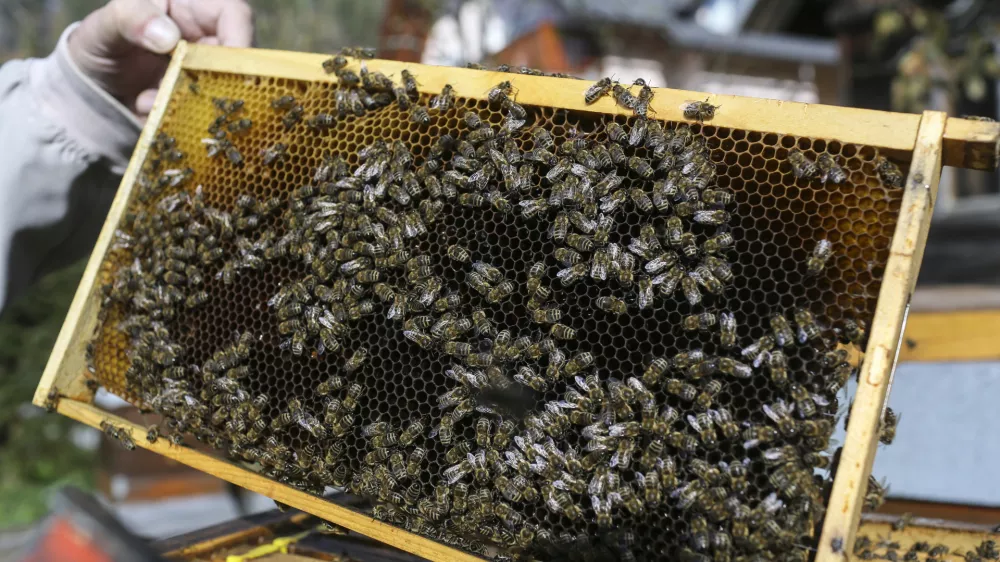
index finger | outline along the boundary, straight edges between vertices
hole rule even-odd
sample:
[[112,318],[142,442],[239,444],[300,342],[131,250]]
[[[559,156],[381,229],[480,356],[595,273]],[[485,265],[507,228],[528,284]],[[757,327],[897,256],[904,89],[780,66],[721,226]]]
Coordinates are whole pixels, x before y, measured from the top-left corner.
[[223,1],[218,18],[216,35],[223,46],[236,47],[249,47],[253,44],[254,28],[253,11],[249,5],[241,0]]
[[208,0],[194,1],[186,0],[178,3],[178,7],[182,6],[190,11],[191,16],[205,36],[215,36],[221,45],[233,47],[248,47],[252,45],[254,32],[253,13],[251,7],[243,0]]

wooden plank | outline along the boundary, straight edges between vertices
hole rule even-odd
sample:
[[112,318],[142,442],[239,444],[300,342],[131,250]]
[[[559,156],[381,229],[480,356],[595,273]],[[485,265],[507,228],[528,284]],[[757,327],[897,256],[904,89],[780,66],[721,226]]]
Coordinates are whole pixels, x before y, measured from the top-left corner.
[[993,170],[997,169],[1000,152],[1000,124],[993,122],[985,122],[956,118],[949,118],[944,132],[944,148],[943,161],[945,165],[963,168],[982,170]]
[[991,529],[996,527],[1000,521],[1000,507],[983,506],[890,498],[879,509],[877,513],[864,514],[863,519],[867,520],[874,517],[893,517],[908,513],[916,517],[931,519],[947,520],[964,524],[984,526]]
[[[913,148],[920,116],[916,115],[725,95],[713,95],[691,91],[657,88],[649,109],[660,119],[684,120],[680,106],[689,100],[707,100],[721,107],[710,124],[714,126],[791,135],[836,139],[841,142],[871,145],[888,151],[896,157],[905,158]],[[397,80],[402,69],[414,72],[422,92],[437,93],[446,83],[454,86],[456,95],[474,99],[485,99],[489,90],[500,81],[509,80],[517,91],[517,101],[524,104],[565,108],[571,110],[631,115],[631,111],[617,107],[609,95],[589,106],[584,103],[583,92],[592,84],[586,81],[414,64],[383,60],[370,60],[365,63],[370,70],[378,70]],[[336,82],[336,77],[325,73],[320,64],[329,57],[325,55],[269,50],[250,50],[192,44],[183,68],[192,70],[224,72],[312,81]]]
[[1000,360],[1000,345],[997,334],[1000,334],[1000,310],[982,310],[978,311],[935,312],[911,313],[906,328],[899,358],[902,362],[911,361],[937,362],[956,361],[989,361]]
[[851,550],[878,440],[877,433],[889,387],[905,318],[920,266],[941,171],[942,141],[947,116],[939,112],[925,112],[922,117],[905,191],[875,315],[872,322],[868,344],[837,474],[833,486],[816,558],[817,562],[831,562],[845,559],[843,553]]
[[289,530],[293,532],[301,530],[304,524],[314,519],[311,515],[298,512],[282,513],[275,510],[242,517],[172,537],[153,541],[150,545],[168,559],[187,560],[209,557],[220,550],[260,540],[266,537],[272,537],[278,532]]
[[[707,100],[722,107],[710,124],[715,126],[801,136],[832,139],[878,147],[897,157],[906,157],[913,149],[920,116],[862,109],[657,88],[650,107],[658,119],[683,120],[681,105],[688,100]],[[518,101],[525,104],[558,107],[574,110],[629,115],[630,111],[619,108],[609,96],[590,106],[584,104],[582,92],[591,84],[583,81],[425,65],[384,60],[366,61],[368,68],[398,79],[401,69],[410,69],[418,78],[420,90],[429,93],[438,92],[445,84],[452,83],[458,96],[484,100],[489,88],[501,81],[509,79],[518,91]],[[336,81],[336,77],[326,74],[320,65],[329,56],[285,51],[236,49],[207,45],[192,45],[184,63],[185,69],[236,73],[311,81]],[[954,118],[947,120],[944,165],[978,169],[997,169],[1000,146],[1000,125]]]
[[42,407],[50,388],[57,387],[61,395],[79,399],[89,399],[90,393],[85,386],[84,373],[87,369],[85,349],[89,339],[98,327],[98,314],[100,307],[100,292],[97,282],[99,270],[112,241],[114,233],[127,207],[133,188],[159,124],[165,114],[169,100],[180,76],[183,61],[187,55],[188,43],[180,42],[161,82],[158,94],[126,171],[83,275],[33,398],[33,403]]
[[256,492],[384,543],[419,556],[435,560],[461,561],[472,562],[481,559],[461,551],[447,547],[432,540],[389,525],[365,515],[279,483],[268,478],[211,456],[188,448],[174,446],[164,439],[150,444],[144,437],[146,428],[105,412],[94,405],[69,399],[59,401],[58,412],[92,427],[99,428],[101,422],[106,420],[130,431],[137,445],[173,459],[203,472]]
[[[882,539],[893,542],[898,542],[900,548],[896,550],[900,560],[904,554],[915,542],[926,542],[933,546],[943,544],[949,547],[949,553],[936,560],[951,562],[961,562],[965,560],[962,554],[968,551],[973,551],[982,541],[997,538],[986,529],[950,525],[945,521],[925,520],[916,520],[899,531],[893,530],[891,520],[883,521],[879,520],[871,521],[865,520],[860,527],[857,534],[866,536],[876,545]],[[880,557],[885,554],[886,548],[874,548],[870,550]],[[853,555],[853,551],[847,559],[853,562],[863,559],[859,556]]]
[[943,285],[945,286],[918,287],[913,296],[911,303],[911,312],[947,312],[992,309],[1000,309],[1000,286],[986,285]]

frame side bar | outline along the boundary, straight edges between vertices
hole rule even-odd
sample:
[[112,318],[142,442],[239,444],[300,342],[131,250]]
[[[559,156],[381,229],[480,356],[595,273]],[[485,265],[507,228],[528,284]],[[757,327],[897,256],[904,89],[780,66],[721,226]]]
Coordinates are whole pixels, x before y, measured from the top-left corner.
[[897,224],[870,334],[845,440],[831,494],[816,557],[817,562],[843,561],[852,549],[878,440],[879,426],[906,313],[920,267],[941,171],[943,138],[947,119],[945,113],[928,111],[923,114]]
[[164,438],[150,444],[145,438],[146,428],[108,413],[91,404],[63,398],[59,403],[57,409],[59,413],[92,427],[99,428],[102,421],[107,421],[128,430],[137,445],[203,472],[264,495],[394,547],[431,560],[453,562],[482,562],[480,558],[438,543],[432,540],[389,525],[371,517],[276,482],[266,477],[187,447],[174,446]]
[[126,210],[136,181],[180,75],[183,62],[187,55],[189,44],[183,41],[177,46],[163,78],[154,104],[112,204],[80,282],[34,395],[33,403],[42,407],[50,388],[57,387],[61,395],[79,399],[88,398],[90,394],[86,389],[83,374],[86,369],[86,341],[97,327],[97,317],[100,306],[100,296],[97,284],[99,271],[110,246],[114,233]]

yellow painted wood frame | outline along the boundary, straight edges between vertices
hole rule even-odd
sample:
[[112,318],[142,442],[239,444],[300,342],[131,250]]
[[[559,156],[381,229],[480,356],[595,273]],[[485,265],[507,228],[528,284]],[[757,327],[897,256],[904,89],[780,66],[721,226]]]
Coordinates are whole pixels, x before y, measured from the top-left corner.
[[[686,100],[706,99],[725,108],[713,119],[713,126],[831,139],[872,146],[912,163],[864,363],[847,438],[823,529],[817,561],[844,560],[851,547],[877,442],[877,428],[889,387],[909,301],[920,264],[942,164],[981,169],[996,168],[1000,143],[1000,125],[947,118],[943,113],[931,112],[915,115],[658,89],[650,108],[662,120],[683,120],[681,106]],[[62,396],[57,412],[97,428],[104,419],[131,430],[138,445],[419,556],[435,560],[459,561],[477,558],[284,485],[210,455],[160,441],[151,444],[141,437],[144,429],[91,405],[84,383],[86,344],[93,335],[100,304],[97,274],[131,196],[138,173],[183,70],[212,71],[314,81],[336,81],[320,69],[324,55],[181,44],[175,52],[155,104],[106,221],[35,394],[34,403],[41,406],[53,387]],[[614,114],[623,112],[608,98],[586,107],[581,96],[588,82],[374,60],[367,63],[370,69],[397,76],[406,67],[418,73],[422,92],[437,92],[447,83],[454,85],[456,95],[483,100],[493,83],[510,79],[521,103]]]
[[845,553],[851,551],[878,441],[879,428],[901,343],[901,338],[922,258],[941,171],[944,131],[947,119],[943,113],[926,111],[921,119],[897,225],[890,249],[890,254],[860,373],[860,380],[850,415],[850,422],[828,505],[816,560],[826,562],[844,559]]

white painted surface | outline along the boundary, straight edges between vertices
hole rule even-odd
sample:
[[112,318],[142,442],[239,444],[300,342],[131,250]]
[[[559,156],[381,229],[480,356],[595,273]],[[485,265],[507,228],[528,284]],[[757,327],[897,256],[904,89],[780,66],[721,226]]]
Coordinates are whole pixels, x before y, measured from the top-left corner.
[[[1000,506],[1000,486],[996,485],[1000,463],[1000,417],[996,414],[1000,396],[1000,363],[950,363],[946,364],[910,363],[899,366],[892,386],[889,405],[901,415],[895,442],[890,446],[879,446],[873,472],[878,479],[885,477],[890,487],[889,497],[956,503]],[[843,428],[839,427],[834,439],[844,442]]]

